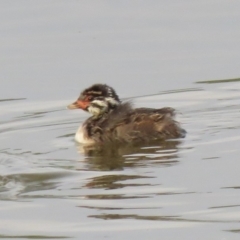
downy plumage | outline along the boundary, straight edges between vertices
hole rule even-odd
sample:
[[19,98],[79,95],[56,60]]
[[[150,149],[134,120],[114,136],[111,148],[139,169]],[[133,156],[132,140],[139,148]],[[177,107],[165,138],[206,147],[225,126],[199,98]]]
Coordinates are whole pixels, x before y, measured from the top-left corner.
[[77,101],[67,107],[70,109],[75,109],[79,108],[89,112],[93,115],[86,120],[78,130],[75,136],[76,141],[83,144],[101,144],[113,142],[120,143],[139,143],[156,141],[160,140],[185,137],[186,131],[180,127],[179,123],[174,120],[175,110],[172,108],[167,107],[159,109],[145,108],[133,108],[131,102],[126,102],[122,103],[119,98],[114,89],[107,85],[103,84],[96,84],[82,91]]

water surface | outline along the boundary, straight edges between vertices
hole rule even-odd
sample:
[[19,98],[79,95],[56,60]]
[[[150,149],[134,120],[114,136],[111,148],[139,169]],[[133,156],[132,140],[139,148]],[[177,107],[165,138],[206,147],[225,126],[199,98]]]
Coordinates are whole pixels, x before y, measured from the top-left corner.
[[98,150],[85,150],[73,141],[73,136],[77,127],[86,118],[86,113],[79,111],[74,112],[64,109],[62,101],[46,102],[45,107],[37,101],[29,103],[25,100],[7,101],[1,102],[1,112],[4,112],[4,119],[1,123],[1,197],[1,236],[32,237],[30,236],[80,237],[89,236],[102,238],[106,237],[119,238],[132,236],[144,239],[148,236],[156,240],[160,236],[169,239],[180,233],[185,239],[191,239],[193,234],[201,234],[204,239],[215,239],[222,237],[233,239],[238,238],[240,216],[239,209],[239,163],[238,159],[240,138],[239,111],[240,83],[234,83],[199,84],[195,90],[185,90],[136,98],[134,100],[136,106],[158,107],[159,103],[163,106],[173,106],[179,110],[179,119],[188,131],[186,139],[168,141],[157,145],[137,148],[124,147],[116,149]]
[[[240,225],[240,180],[239,169],[240,119],[239,43],[239,1],[216,1],[186,2],[173,1],[102,1],[30,1],[0,2],[1,20],[0,27],[2,35],[0,47],[1,54],[0,127],[0,238],[5,239],[69,239],[177,239],[239,239]],[[115,88],[121,97],[131,99],[137,107],[147,107],[158,108],[167,106],[177,108],[179,120],[188,133],[185,139],[167,141],[155,145],[132,148],[128,146],[114,149],[85,149],[73,141],[76,129],[88,116],[86,112],[66,110],[66,106],[73,101],[84,88],[96,82],[107,83]]]

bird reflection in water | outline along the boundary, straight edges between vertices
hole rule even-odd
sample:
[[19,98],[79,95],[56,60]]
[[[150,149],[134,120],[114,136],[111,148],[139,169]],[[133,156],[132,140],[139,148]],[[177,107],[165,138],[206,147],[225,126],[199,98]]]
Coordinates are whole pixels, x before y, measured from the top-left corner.
[[99,146],[91,146],[77,145],[77,150],[85,155],[85,160],[88,164],[90,170],[106,171],[117,170],[122,170],[127,167],[134,167],[146,164],[161,164],[165,166],[171,165],[177,162],[178,154],[178,147],[181,142],[180,140],[165,140],[158,143],[154,142],[150,144],[131,144],[125,145],[115,144],[111,144]]
[[[87,169],[93,171],[97,171],[101,174],[99,176],[90,178],[84,187],[88,188],[111,189],[117,189],[132,186],[137,187],[148,186],[152,184],[147,179],[154,177],[145,173],[143,174],[131,174],[130,172],[126,173],[123,169],[130,168],[144,167],[146,166],[151,167],[151,165],[154,167],[169,167],[178,163],[178,148],[181,143],[179,140],[169,140],[156,143],[141,145],[116,145],[94,146],[89,146],[77,145],[77,150],[85,155],[85,162],[87,165]],[[120,194],[106,194],[106,192],[102,194],[87,195],[84,197],[91,199],[117,199],[142,197],[144,196],[128,196]],[[147,181],[138,181],[138,179],[145,179]],[[106,175],[103,171],[107,171],[109,172]],[[112,174],[108,171],[114,171]],[[122,172],[115,172],[117,171],[122,171]]]

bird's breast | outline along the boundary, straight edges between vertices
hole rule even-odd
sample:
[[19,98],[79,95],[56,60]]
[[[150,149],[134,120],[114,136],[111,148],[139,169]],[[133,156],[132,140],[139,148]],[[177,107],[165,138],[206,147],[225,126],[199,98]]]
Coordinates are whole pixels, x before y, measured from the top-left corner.
[[75,141],[82,144],[89,145],[94,144],[95,142],[94,140],[88,137],[85,129],[84,126],[80,126],[75,135]]

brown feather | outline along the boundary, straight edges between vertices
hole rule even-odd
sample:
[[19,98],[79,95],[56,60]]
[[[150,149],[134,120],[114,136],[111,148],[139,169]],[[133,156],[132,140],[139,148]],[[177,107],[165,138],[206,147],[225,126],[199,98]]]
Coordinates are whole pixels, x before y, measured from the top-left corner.
[[148,142],[158,140],[183,137],[185,132],[173,118],[175,114],[174,109],[170,108],[155,109],[147,108],[141,108],[133,109],[131,103],[126,102],[121,104],[111,111],[105,114],[97,119],[89,118],[86,123],[86,127],[88,130],[88,137],[94,139],[97,143],[110,142],[116,141],[119,142]]
[[76,134],[75,138],[78,142],[85,143],[96,143],[117,142],[121,143],[123,142],[132,143],[149,142],[159,140],[184,137],[186,133],[174,119],[175,115],[175,109],[167,107],[159,109],[145,108],[133,108],[131,102],[121,102],[118,96],[113,88],[105,84],[95,84],[84,90],[80,95],[77,101],[70,105],[69,104],[69,109],[73,109],[80,108],[93,114],[93,116],[87,119]]

